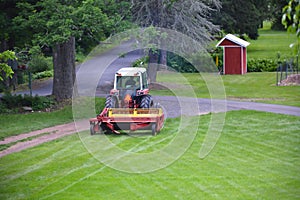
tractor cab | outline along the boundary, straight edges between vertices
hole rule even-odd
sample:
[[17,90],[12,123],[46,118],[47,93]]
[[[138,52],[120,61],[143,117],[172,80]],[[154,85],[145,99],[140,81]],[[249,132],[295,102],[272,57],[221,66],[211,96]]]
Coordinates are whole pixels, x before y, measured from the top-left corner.
[[152,103],[152,98],[149,94],[149,90],[146,69],[144,68],[135,68],[129,67],[127,68],[122,68],[115,73],[114,86],[109,95],[107,99],[107,107],[127,107],[131,108],[136,107],[144,107],[149,108]]
[[141,90],[148,89],[148,83],[147,78],[146,69],[142,68],[123,68],[119,70],[115,75],[114,89],[116,90],[131,89],[136,88],[134,89]]

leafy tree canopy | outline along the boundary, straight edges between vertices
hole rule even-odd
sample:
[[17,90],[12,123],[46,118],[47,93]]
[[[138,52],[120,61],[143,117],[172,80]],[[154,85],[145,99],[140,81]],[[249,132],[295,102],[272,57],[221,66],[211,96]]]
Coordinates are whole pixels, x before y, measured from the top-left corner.
[[[11,77],[14,72],[13,72],[12,68],[8,65],[8,61],[11,60],[15,60],[16,58],[15,53],[12,51],[6,50],[8,51],[5,51],[1,53],[0,54],[0,72],[4,72],[6,76],[7,77]],[[3,79],[1,75],[0,77],[0,81],[3,81]]]
[[[113,32],[120,31],[129,27],[130,23],[124,19],[125,11],[117,12],[119,5],[114,5],[115,1],[111,0],[106,1],[94,0],[87,0],[83,1],[79,0],[43,0],[32,4],[28,2],[18,2],[17,7],[20,11],[19,15],[14,18],[14,22],[16,29],[23,30],[29,30],[32,34],[32,45],[37,45],[41,47],[51,46],[65,42],[71,37],[75,37],[79,41],[90,42],[87,46],[95,44],[99,41],[104,39]],[[122,3],[123,8],[129,7],[129,3],[123,4]],[[110,17],[107,12],[112,12],[113,9],[114,15]]]

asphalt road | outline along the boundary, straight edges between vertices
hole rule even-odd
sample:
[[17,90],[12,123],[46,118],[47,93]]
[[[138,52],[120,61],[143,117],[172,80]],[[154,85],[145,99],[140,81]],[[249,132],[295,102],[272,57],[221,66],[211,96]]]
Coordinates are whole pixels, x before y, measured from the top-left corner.
[[[121,45],[107,52],[92,58],[77,67],[77,79],[79,95],[95,96],[93,95],[105,97],[111,88],[112,81],[114,78],[114,74],[119,68],[131,66],[131,63],[143,55],[143,50],[135,50],[131,42],[126,42]],[[154,101],[158,103],[163,107],[167,117],[177,117],[181,115],[198,115],[210,113],[224,112],[232,110],[254,110],[289,115],[300,116],[300,108],[298,107],[270,104],[251,102],[224,100],[217,100],[198,98],[199,99],[185,97],[167,96],[155,96]],[[32,91],[34,95],[50,95],[52,92],[52,80],[50,79],[43,83],[41,87]],[[29,91],[23,91],[22,94],[29,93]],[[121,54],[127,54],[123,57],[120,57]]]

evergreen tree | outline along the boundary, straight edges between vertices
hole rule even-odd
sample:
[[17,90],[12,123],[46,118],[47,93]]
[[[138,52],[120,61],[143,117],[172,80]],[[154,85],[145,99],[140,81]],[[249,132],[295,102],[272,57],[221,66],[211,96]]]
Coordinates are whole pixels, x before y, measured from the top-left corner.
[[220,25],[221,29],[222,29],[229,33],[233,33],[241,35],[246,34],[252,39],[257,39],[258,35],[258,28],[262,25],[264,9],[267,8],[267,4],[264,3],[264,1],[248,0],[223,0],[222,3],[222,7],[219,12],[215,13],[213,17],[213,23]]

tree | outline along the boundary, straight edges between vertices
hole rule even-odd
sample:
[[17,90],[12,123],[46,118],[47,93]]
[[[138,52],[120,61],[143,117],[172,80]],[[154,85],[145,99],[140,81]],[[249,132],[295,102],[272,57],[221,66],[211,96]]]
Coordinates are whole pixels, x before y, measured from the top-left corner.
[[[5,74],[6,77],[12,77],[13,72],[14,73],[12,69],[8,64],[8,61],[11,60],[16,60],[16,57],[14,52],[12,51],[6,50],[8,51],[5,51],[1,53],[0,54],[0,72]],[[3,81],[3,79],[1,75],[0,77],[0,81]]]
[[[282,8],[287,4],[287,0],[270,0],[270,12],[272,17],[270,17],[271,23],[272,21],[272,27],[270,27],[274,30],[284,30],[284,25],[282,23]],[[286,22],[289,24],[290,24],[290,22]]]
[[[14,46],[17,46],[22,47],[30,42],[32,38],[32,33],[31,35],[30,30],[22,30],[21,32],[18,26],[14,26],[13,22],[13,18],[17,16],[21,11],[20,9],[16,7],[17,2],[18,3],[26,1],[24,0],[1,0],[0,3],[1,10],[0,15],[0,52],[8,50],[13,50]],[[31,3],[35,3],[39,0],[27,0],[27,2]]]
[[257,39],[258,35],[258,29],[261,25],[263,20],[263,15],[266,11],[267,7],[266,1],[252,0],[222,0],[222,6],[221,11],[214,14],[213,21],[214,23],[220,25],[222,29],[227,32],[234,33],[241,35],[246,34],[252,39]]
[[[199,42],[204,46],[210,42],[212,38],[212,33],[218,30],[217,26],[214,25],[209,19],[210,14],[215,10],[211,7],[219,8],[220,4],[218,0],[205,1],[199,0],[147,0],[143,1],[137,0],[132,0],[132,13],[134,21],[138,24],[143,27],[147,27],[151,26],[165,28],[175,30],[185,34],[193,38]],[[157,65],[159,58],[158,53],[160,52],[150,48],[149,53],[149,62],[148,71],[151,70],[151,73],[149,75],[151,82],[155,82],[156,73]],[[163,59],[166,63],[166,52],[162,51],[160,55]]]
[[53,51],[54,78],[53,79],[53,94],[58,100],[71,98],[73,93],[74,85],[76,77],[75,68],[75,37],[79,40],[83,38],[89,38],[98,41],[105,38],[107,34],[113,31],[121,29],[122,25],[116,26],[116,23],[121,23],[123,19],[115,9],[114,16],[108,16],[103,12],[104,8],[116,2],[112,0],[105,1],[95,0],[79,0],[75,1],[67,0],[44,0],[31,4],[27,2],[20,2],[16,5],[21,11],[18,16],[14,19],[15,25],[24,30],[30,30],[33,36],[33,41],[31,45],[41,47],[39,48],[50,47]]
[[300,50],[300,21],[299,23],[300,17],[300,1],[298,0],[290,0],[288,4],[287,5],[283,7],[282,24],[284,25],[288,32],[296,34],[297,38],[297,42],[293,44],[290,45],[294,47],[295,47],[295,53],[298,57]]

